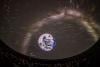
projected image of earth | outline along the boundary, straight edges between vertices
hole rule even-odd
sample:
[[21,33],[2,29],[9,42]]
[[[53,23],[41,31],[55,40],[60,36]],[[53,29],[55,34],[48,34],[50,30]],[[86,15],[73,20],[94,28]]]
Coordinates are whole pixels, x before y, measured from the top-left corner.
[[39,37],[38,42],[40,48],[45,51],[50,51],[54,48],[55,44],[55,42],[53,36],[50,34],[44,33],[46,34],[43,34]]

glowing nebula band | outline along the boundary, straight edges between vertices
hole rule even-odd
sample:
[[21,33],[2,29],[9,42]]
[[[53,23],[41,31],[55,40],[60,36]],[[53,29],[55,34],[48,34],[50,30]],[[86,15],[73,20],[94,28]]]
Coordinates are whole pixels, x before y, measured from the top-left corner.
[[[41,30],[41,28],[45,25],[49,23],[53,23],[52,22],[48,22],[52,20],[67,19],[65,20],[70,19],[78,19],[80,22],[80,24],[84,25],[86,29],[92,36],[95,42],[96,41],[97,41],[99,37],[98,33],[96,32],[94,28],[98,28],[99,27],[93,20],[89,20],[90,18],[85,19],[86,15],[85,15],[79,11],[74,9],[62,9],[59,13],[51,15],[38,21],[37,22],[32,24],[29,29],[29,30],[28,34],[27,32],[25,37],[24,40],[22,48],[23,46],[23,48],[28,46],[28,44],[30,41],[33,34],[34,33],[39,32],[37,31]],[[25,49],[24,51],[26,51]]]

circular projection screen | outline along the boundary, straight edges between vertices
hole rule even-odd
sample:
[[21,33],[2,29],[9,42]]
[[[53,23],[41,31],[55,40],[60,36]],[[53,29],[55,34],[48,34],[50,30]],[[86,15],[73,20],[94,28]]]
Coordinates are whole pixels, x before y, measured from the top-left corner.
[[[27,1],[28,0],[23,1],[17,0],[16,1],[12,0],[9,0],[4,2],[3,9],[2,11],[4,12],[3,15],[4,20],[1,22],[0,23],[0,39],[4,42],[11,48],[16,51],[27,56],[28,56],[41,59],[61,59],[71,57],[79,54],[85,51],[90,48],[98,41],[100,34],[100,24],[97,18],[100,16],[96,15],[98,16],[93,16],[97,14],[98,14],[98,10],[96,4],[92,5],[92,2],[88,0],[89,1],[80,1],[82,2],[71,0],[65,0],[67,1],[61,0],[61,1],[56,0],[50,1],[52,0],[42,0],[44,1],[36,0],[37,1],[33,0]],[[87,5],[82,5],[85,4]],[[88,4],[88,8],[87,6]],[[97,8],[94,8],[95,7]]]

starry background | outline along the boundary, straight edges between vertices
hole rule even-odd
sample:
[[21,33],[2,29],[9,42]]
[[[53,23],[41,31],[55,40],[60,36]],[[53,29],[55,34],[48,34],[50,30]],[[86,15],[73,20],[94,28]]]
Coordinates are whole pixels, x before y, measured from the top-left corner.
[[[75,53],[80,53],[80,50],[83,50],[89,47],[90,44],[91,46],[91,42],[94,43],[93,40],[89,34],[90,33],[87,33],[84,27],[79,24],[76,24],[74,23],[76,22],[78,23],[78,21],[73,20],[69,22],[68,21],[62,21],[61,19],[62,24],[49,24],[41,28],[41,30],[35,34],[35,32],[32,36],[30,41],[28,47],[27,46],[23,46],[23,41],[25,38],[26,34],[30,29],[29,27],[34,23],[42,18],[46,18],[44,17],[50,14],[49,13],[55,14],[57,9],[62,8],[66,6],[69,6],[70,8],[74,8],[78,7],[78,9],[81,8],[80,12],[81,11],[89,15],[89,17],[93,17],[96,22],[95,23],[99,25],[100,24],[99,21],[100,21],[99,18],[100,17],[99,12],[99,4],[98,0],[93,1],[87,0],[81,0],[83,1],[78,0],[74,0],[73,3],[69,3],[71,0],[36,0],[16,0],[2,0],[0,6],[1,10],[0,13],[1,17],[0,21],[0,39],[8,46],[15,50],[15,51],[23,53],[25,51],[24,55],[25,54],[29,56],[33,56],[33,58],[36,54],[39,58],[54,58],[56,57],[61,58],[75,55]],[[37,45],[32,45],[37,43],[36,42],[34,38],[38,38],[38,35],[45,32],[49,32],[52,31],[51,33],[58,39],[57,42],[59,42],[59,46],[57,46],[57,50],[55,49],[50,53],[49,54],[44,52],[39,49]],[[2,54],[1,57],[4,54],[5,57],[9,60],[6,56],[10,56],[10,57],[14,58],[13,53],[12,54],[10,53],[9,55],[10,49],[8,53],[8,54],[0,53]],[[21,61],[17,60],[13,62],[15,62],[14,64],[18,61],[19,65],[22,60],[24,64],[23,58]],[[6,47],[2,47],[1,50],[2,51],[7,51],[3,49]],[[62,50],[64,47],[64,50],[68,52],[63,52],[62,51]],[[53,55],[52,57],[48,56],[52,54]],[[64,22],[68,22],[67,24],[64,24]],[[78,38],[76,37],[80,35],[80,37]],[[67,45],[66,47],[66,43],[71,45]],[[56,27],[58,29],[60,30],[57,30],[56,31]],[[67,30],[64,31],[64,29],[69,29]],[[74,47],[74,48],[72,51],[71,49]],[[80,49],[75,49],[78,47]],[[69,48],[66,50],[65,49],[65,48]],[[19,57],[14,57],[17,58],[21,58]],[[63,31],[59,33],[59,31]],[[67,40],[65,41],[61,41],[63,40]],[[62,47],[62,49],[60,48],[58,47]],[[74,51],[75,51],[77,52],[73,52]],[[57,22],[59,22],[58,20]],[[67,31],[67,35],[66,33]],[[60,38],[61,40],[59,40]],[[35,42],[33,42],[34,40]],[[61,36],[62,35],[64,36]],[[64,45],[61,45],[62,44]],[[33,47],[34,46],[36,47]],[[43,54],[40,54],[41,53]],[[26,61],[25,62],[26,64]],[[70,66],[70,63],[69,64]]]
[[[51,58],[63,58],[72,56],[77,54],[90,47],[92,43],[94,43],[93,39],[89,33],[86,30],[84,26],[80,24],[81,22],[74,19],[70,20],[63,20],[65,19],[58,20],[54,20],[47,22],[48,24],[43,26],[41,30],[38,32],[33,33],[31,37],[25,37],[31,28],[29,28],[33,23],[33,27],[34,27],[36,22],[39,21],[44,18],[51,14],[53,14],[57,13],[57,9],[62,10],[59,8],[64,8],[66,6],[72,9],[72,8],[76,9],[83,8],[79,10],[82,11],[85,13],[93,14],[89,12],[93,12],[90,10],[94,10],[96,9],[94,5],[92,3],[90,4],[87,2],[89,1],[81,1],[83,2],[78,1],[65,0],[61,1],[59,0],[51,1],[47,0],[49,1],[44,0],[44,1],[39,0],[21,1],[14,1],[10,0],[8,1],[4,1],[5,3],[3,5],[3,9],[5,13],[3,14],[4,20],[1,24],[0,29],[1,29],[0,36],[3,41],[9,46],[15,50],[26,55],[30,56],[34,56],[42,58],[50,58],[52,57],[49,55],[55,55]],[[51,32],[51,34],[53,34],[57,40],[57,47],[53,53],[53,51],[49,54],[40,50],[38,50],[37,38],[39,37],[39,34],[45,33],[47,32]],[[31,43],[27,43],[25,42],[26,45],[24,47],[24,39],[29,39],[27,38],[32,38],[30,39]],[[86,2],[87,6],[88,4],[90,5],[87,7],[82,4]],[[62,24],[57,24],[57,23],[61,23]],[[34,29],[35,28],[31,29],[34,30]],[[91,14],[90,17],[92,16]],[[53,23],[48,23],[51,22]],[[69,2],[71,1],[71,3]],[[86,10],[88,11],[85,11]],[[44,54],[41,54],[42,53]]]

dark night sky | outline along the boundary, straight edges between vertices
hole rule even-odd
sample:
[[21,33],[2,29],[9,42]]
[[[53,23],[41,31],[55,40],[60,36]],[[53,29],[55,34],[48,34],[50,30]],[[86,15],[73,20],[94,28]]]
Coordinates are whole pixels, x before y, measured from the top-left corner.
[[[51,23],[46,22],[49,24],[43,26],[38,32],[34,33],[33,34],[29,43],[27,45],[29,46],[24,47],[23,44],[25,37],[27,32],[29,32],[31,26],[38,21],[43,20],[41,19],[47,18],[47,16],[54,14],[59,13],[60,10],[64,9],[65,6],[72,9],[73,8],[79,10],[79,11],[84,13],[86,17],[93,18],[94,18],[95,23],[99,25],[100,24],[99,21],[100,21],[99,19],[100,15],[98,14],[100,10],[99,11],[98,2],[90,0],[84,0],[80,1],[80,0],[75,1],[75,0],[71,3],[70,4],[70,0],[4,0],[3,3],[4,3],[2,6],[2,11],[1,11],[3,18],[2,22],[0,22],[0,39],[4,41],[8,46],[19,52],[23,53],[24,49],[25,51],[25,55],[37,56],[37,58],[48,58],[50,59],[68,57],[75,55],[88,48],[94,43],[92,36],[88,32],[84,26],[80,24],[81,22],[76,19],[66,20],[62,19],[60,20],[50,21]],[[55,49],[51,52],[47,53],[43,51],[40,50],[37,43],[37,40],[41,33],[49,32],[55,37],[57,41],[57,45]],[[57,24],[57,22],[61,22],[61,24]],[[75,7],[78,5],[78,8]],[[100,31],[96,30],[100,33]],[[51,56],[52,54],[52,58]]]

